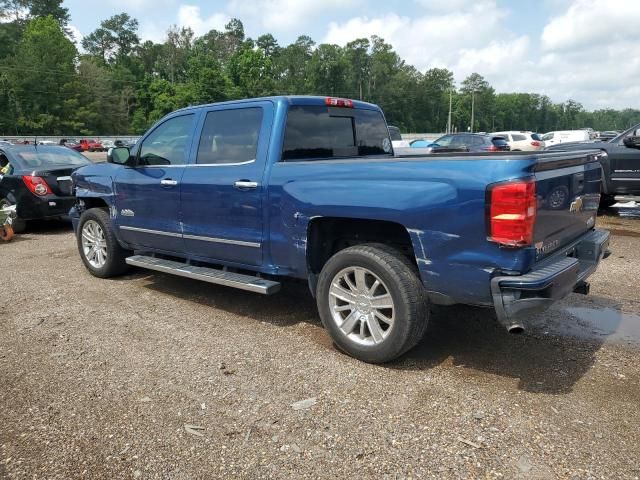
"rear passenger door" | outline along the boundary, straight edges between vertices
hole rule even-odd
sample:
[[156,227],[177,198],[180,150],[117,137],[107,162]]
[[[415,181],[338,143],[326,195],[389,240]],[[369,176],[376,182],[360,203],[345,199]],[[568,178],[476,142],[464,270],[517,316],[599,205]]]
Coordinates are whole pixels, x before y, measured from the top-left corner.
[[226,263],[256,266],[262,264],[264,219],[263,204],[264,187],[263,180],[273,116],[273,104],[267,100],[239,105],[213,107],[205,111],[200,122],[197,152],[182,178],[181,205],[184,239],[187,252],[192,256]]

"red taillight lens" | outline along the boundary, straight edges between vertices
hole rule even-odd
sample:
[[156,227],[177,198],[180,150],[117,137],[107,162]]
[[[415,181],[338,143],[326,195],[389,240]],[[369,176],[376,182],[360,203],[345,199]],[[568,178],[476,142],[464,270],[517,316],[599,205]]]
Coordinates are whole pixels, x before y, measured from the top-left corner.
[[337,107],[349,108],[353,108],[353,101],[349,99],[335,98],[331,97],[327,97],[325,100],[325,104],[328,106]]
[[22,177],[25,184],[30,191],[34,194],[39,196],[43,196],[52,194],[51,189],[43,178],[36,176],[30,176],[26,175]]
[[531,145],[535,147],[540,147],[541,145],[542,144],[538,141],[533,141],[532,140]]
[[534,180],[512,182],[491,186],[489,192],[489,240],[505,246],[516,247],[532,245],[537,210],[536,191],[536,185]]
[[499,148],[497,146],[493,145],[490,146],[485,149],[488,151],[499,151]]

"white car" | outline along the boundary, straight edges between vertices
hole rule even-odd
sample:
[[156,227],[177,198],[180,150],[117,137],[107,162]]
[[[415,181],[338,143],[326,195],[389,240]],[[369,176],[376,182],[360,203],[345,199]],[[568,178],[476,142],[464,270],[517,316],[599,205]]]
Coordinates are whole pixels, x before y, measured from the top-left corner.
[[500,136],[504,138],[511,148],[511,151],[538,151],[543,150],[545,146],[545,142],[543,142],[541,137],[536,133],[520,131],[508,131],[504,132],[498,132],[491,134],[494,136]]
[[392,147],[393,145],[394,150],[400,148],[410,148],[410,142],[402,139],[401,133],[398,127],[393,126],[389,125],[388,128],[392,142]]
[[588,142],[591,140],[589,132],[585,130],[568,130],[564,131],[556,131],[547,133],[541,138],[545,142],[545,146],[547,147],[561,143],[578,142]]
[[58,143],[53,141],[47,140],[41,140],[43,141],[38,141],[37,145],[50,146],[57,146],[58,144]]

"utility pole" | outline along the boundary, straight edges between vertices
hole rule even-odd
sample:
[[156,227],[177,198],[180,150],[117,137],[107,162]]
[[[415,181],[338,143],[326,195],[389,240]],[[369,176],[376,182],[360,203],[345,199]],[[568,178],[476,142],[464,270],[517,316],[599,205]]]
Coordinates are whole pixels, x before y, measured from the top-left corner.
[[471,116],[471,121],[470,132],[473,133],[474,131],[474,116],[475,96],[475,90],[472,90],[472,97]]
[[452,132],[452,124],[451,126],[452,118],[452,89],[450,89],[450,94],[449,109],[448,116],[447,129],[446,133],[448,134]]

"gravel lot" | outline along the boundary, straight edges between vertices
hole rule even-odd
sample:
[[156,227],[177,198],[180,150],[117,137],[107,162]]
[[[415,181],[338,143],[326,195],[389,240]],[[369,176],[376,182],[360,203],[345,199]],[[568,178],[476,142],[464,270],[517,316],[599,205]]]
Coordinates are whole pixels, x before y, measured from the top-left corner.
[[[397,362],[383,366],[365,365],[336,351],[322,328],[305,286],[287,284],[280,295],[266,297],[139,270],[114,281],[90,277],[81,264],[68,223],[42,223],[0,248],[0,266],[5,275],[0,323],[0,478],[338,478],[636,478],[640,477],[640,305],[636,288],[640,269],[640,221],[631,217],[606,216],[599,223],[613,229],[612,255],[592,279],[592,296],[573,295],[544,315],[531,321],[536,325],[523,336],[510,336],[497,326],[491,312],[470,308],[434,309],[426,340]],[[313,398],[297,410],[291,404]]]

